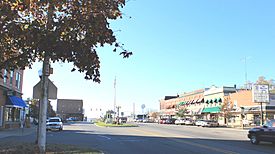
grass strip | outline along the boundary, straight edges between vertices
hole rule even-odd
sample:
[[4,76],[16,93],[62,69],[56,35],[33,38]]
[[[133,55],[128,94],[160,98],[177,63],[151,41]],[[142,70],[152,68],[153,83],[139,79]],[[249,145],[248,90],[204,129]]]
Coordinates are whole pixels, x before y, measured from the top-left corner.
[[98,126],[107,127],[138,127],[138,125],[132,124],[124,124],[126,123],[118,124],[108,124],[107,122],[107,124],[103,122],[96,122],[97,127]]

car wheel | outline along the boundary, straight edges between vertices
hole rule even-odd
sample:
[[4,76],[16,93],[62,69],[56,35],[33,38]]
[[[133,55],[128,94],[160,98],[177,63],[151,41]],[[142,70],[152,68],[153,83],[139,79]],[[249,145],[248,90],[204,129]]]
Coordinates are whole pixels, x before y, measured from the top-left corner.
[[257,136],[254,134],[252,136],[251,134],[250,141],[251,143],[256,145],[259,144],[260,141],[259,141]]

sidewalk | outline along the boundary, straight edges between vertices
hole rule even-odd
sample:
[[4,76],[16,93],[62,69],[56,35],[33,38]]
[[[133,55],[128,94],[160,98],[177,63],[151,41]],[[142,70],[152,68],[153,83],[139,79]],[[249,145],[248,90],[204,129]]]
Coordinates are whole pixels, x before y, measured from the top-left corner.
[[9,137],[12,136],[24,136],[29,135],[36,132],[36,126],[32,126],[31,128],[22,128],[24,129],[20,128],[5,129],[1,129],[0,132],[0,139],[3,138]]

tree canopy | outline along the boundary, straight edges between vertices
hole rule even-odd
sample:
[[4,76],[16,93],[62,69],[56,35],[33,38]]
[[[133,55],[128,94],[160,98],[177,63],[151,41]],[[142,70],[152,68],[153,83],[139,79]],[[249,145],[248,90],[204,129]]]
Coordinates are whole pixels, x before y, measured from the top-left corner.
[[185,108],[181,109],[176,113],[176,117],[177,116],[182,118],[186,116],[185,115],[187,114],[187,109]]
[[[114,46],[114,53],[119,47],[120,53],[124,58],[128,58],[133,53],[124,49],[122,44],[118,42],[114,33],[110,26],[110,20],[115,20],[122,17],[122,13],[120,9],[125,6],[125,0],[1,0],[0,5],[0,69],[25,69],[25,67],[31,67],[36,60],[40,61],[44,60],[46,53],[50,58],[51,62],[72,62],[74,66],[71,71],[77,70],[85,74],[85,79],[92,80],[96,82],[100,82],[100,61],[97,52],[97,47],[101,47],[107,44]],[[50,27],[48,22],[51,22]]]

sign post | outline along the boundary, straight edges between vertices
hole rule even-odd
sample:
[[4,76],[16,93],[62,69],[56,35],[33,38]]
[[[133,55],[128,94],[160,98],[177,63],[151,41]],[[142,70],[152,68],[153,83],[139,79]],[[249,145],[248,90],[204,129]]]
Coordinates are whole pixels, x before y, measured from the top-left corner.
[[261,113],[261,125],[265,124],[264,123],[263,113],[263,109],[262,104],[265,103],[269,103],[270,99],[269,101],[269,85],[265,84],[254,84],[252,87],[252,102],[256,103],[260,103]]

